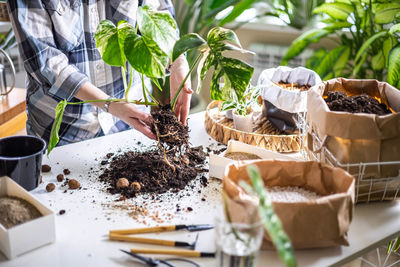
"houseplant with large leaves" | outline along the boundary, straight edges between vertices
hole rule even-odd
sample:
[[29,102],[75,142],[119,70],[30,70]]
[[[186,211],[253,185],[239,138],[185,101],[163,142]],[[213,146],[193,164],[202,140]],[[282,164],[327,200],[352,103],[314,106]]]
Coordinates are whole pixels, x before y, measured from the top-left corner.
[[326,16],[322,21],[327,25],[321,29],[312,29],[303,34],[294,41],[282,61],[282,65],[286,65],[290,60],[299,54],[312,43],[316,43],[325,37],[335,35],[338,46],[330,50],[322,48],[318,50],[308,59],[306,67],[315,70],[324,81],[335,77],[370,78],[387,81],[396,87],[400,87],[400,47],[399,43],[400,25],[400,4],[387,0],[336,0],[324,4],[314,9],[314,13],[322,13]]
[[[155,11],[146,6],[137,8],[137,25],[131,25],[124,21],[120,21],[116,27],[111,21],[105,20],[99,24],[95,37],[97,46],[102,58],[107,64],[121,68],[122,76],[126,77],[126,72],[135,70],[141,75],[144,100],[136,100],[128,99],[128,94],[132,81],[123,81],[125,92],[125,98],[106,100],[112,102],[126,102],[145,105],[159,105],[158,101],[152,95],[144,82],[144,76],[149,78],[162,90],[162,86],[158,83],[158,79],[165,79],[167,66],[169,61],[174,61],[183,53],[194,48],[199,48],[200,54],[192,64],[189,71],[172,100],[171,106],[173,110],[178,96],[188,78],[197,66],[201,75],[200,83],[212,66],[215,70],[211,90],[211,94],[214,99],[230,99],[234,97],[241,98],[249,82],[253,72],[253,68],[245,63],[237,59],[226,57],[222,52],[230,50],[237,50],[242,51],[239,41],[233,31],[221,28],[215,28],[210,31],[206,41],[196,34],[190,34],[183,37],[177,43],[176,28],[176,23],[170,14],[166,12]],[[106,101],[102,100],[85,101],[72,103],[63,100],[57,105],[55,120],[53,124],[48,147],[48,155],[60,140],[58,134],[66,105],[75,105],[84,103]],[[225,81],[225,86],[220,86],[220,79]],[[129,63],[130,69],[126,64]]]

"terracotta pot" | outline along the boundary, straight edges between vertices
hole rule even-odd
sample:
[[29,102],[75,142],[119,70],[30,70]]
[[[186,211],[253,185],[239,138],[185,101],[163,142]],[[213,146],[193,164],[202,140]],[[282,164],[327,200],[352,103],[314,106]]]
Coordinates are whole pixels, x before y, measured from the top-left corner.
[[235,129],[246,132],[252,132],[253,130],[253,112],[250,113],[245,116],[238,115],[236,111],[236,110],[232,112],[234,124]]

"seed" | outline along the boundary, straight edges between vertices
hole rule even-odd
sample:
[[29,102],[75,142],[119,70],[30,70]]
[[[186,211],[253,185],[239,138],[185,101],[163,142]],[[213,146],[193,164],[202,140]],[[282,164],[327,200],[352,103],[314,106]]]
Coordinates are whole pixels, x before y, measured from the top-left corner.
[[118,187],[120,189],[125,188],[129,186],[129,182],[127,178],[119,178],[117,182],[117,189]]
[[57,180],[58,182],[62,182],[64,179],[64,175],[62,174],[58,174],[57,176]]
[[55,188],[55,184],[53,183],[49,183],[48,185],[47,183],[46,190],[48,192],[52,192]]
[[80,183],[76,180],[74,179],[72,179],[68,181],[68,185],[70,189],[78,189],[80,187]]
[[50,172],[51,171],[51,167],[50,166],[45,164],[46,165],[42,165],[42,172]]
[[132,188],[136,190],[136,191],[140,191],[141,190],[141,186],[140,183],[136,182],[132,182],[130,186]]

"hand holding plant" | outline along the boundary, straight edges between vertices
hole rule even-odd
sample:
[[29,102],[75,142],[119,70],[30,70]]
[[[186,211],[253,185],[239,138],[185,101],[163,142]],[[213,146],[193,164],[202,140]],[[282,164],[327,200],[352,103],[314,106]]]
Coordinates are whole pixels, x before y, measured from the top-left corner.
[[[172,75],[172,91],[174,95],[171,99],[172,110],[184,121],[187,116],[187,108],[190,102],[189,78],[196,65],[200,74],[200,83],[196,86],[197,92],[200,88],[202,81],[211,67],[215,69],[211,84],[211,95],[213,99],[224,100],[234,99],[234,97],[241,98],[249,83],[253,72],[253,68],[240,60],[224,56],[222,52],[230,50],[243,51],[237,38],[233,31],[221,28],[215,28],[210,31],[206,41],[196,34],[189,34],[176,41],[176,23],[170,14],[166,12],[153,11],[148,6],[138,8],[137,15],[137,23],[135,27],[124,21],[120,21],[117,26],[107,20],[100,22],[95,37],[97,46],[103,60],[108,64],[112,66],[120,67],[124,81],[125,99],[109,99],[108,102],[123,102],[144,105],[154,105],[159,106],[157,99],[150,93],[150,89],[146,87],[144,80],[145,76],[151,79],[155,85],[162,89],[157,79],[165,79],[167,65],[169,61],[173,62],[177,60],[176,66],[184,66]],[[56,109],[56,114],[51,133],[48,149],[48,155],[60,140],[58,134],[66,104],[75,105],[85,103],[106,101],[101,99],[70,103],[65,100],[60,101]],[[126,72],[138,71],[142,80],[142,88],[144,99],[136,100],[130,100],[127,96],[132,83],[132,75],[130,81],[126,81]],[[179,58],[184,52],[198,47],[200,54],[188,69],[183,63],[179,64]],[[142,120],[135,115],[133,120],[125,114],[125,120],[131,121],[130,125],[145,132],[146,136],[154,137],[146,130],[148,118]],[[156,121],[152,125],[152,131],[160,141],[159,134],[167,136],[175,133],[157,133]],[[220,88],[221,79],[226,83],[224,87]],[[180,94],[183,88],[185,94]],[[126,64],[130,63],[130,69]],[[137,35],[140,30],[141,35]]]

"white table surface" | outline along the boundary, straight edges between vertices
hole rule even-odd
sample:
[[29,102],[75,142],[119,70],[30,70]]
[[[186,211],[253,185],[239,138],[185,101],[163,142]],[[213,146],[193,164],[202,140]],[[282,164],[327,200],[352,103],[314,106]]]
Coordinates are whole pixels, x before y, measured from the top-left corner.
[[[37,249],[8,262],[0,252],[0,266],[39,266],[43,267],[72,266],[143,266],[118,250],[139,247],[155,248],[155,246],[132,244],[107,240],[108,230],[138,227],[143,227],[144,223],[135,221],[128,212],[128,205],[149,203],[150,214],[158,209],[162,218],[168,213],[175,214],[171,220],[166,220],[163,224],[197,223],[214,223],[215,217],[220,216],[222,209],[220,192],[222,183],[218,180],[212,179],[207,187],[200,186],[198,179],[193,183],[194,189],[190,187],[177,195],[164,196],[162,203],[155,203],[151,200],[140,198],[117,202],[118,196],[107,193],[105,187],[98,179],[100,163],[108,152],[123,152],[138,146],[137,140],[148,146],[153,142],[133,130],[56,148],[48,158],[44,156],[43,163],[52,166],[51,172],[43,175],[43,183],[31,193],[57,213],[62,209],[66,210],[65,215],[56,215],[56,242]],[[358,257],[378,245],[384,244],[393,238],[400,235],[400,201],[356,205],[353,219],[349,232],[349,246],[320,249],[295,250],[298,266],[339,266]],[[193,145],[213,146],[215,143],[204,130],[204,111],[190,116],[189,122],[191,141]],[[56,181],[56,177],[66,167],[72,172],[66,177],[78,179],[83,189],[65,191],[66,187]],[[196,250],[215,251],[214,230],[201,232]],[[258,260],[258,266],[283,266],[275,251],[261,251]],[[196,234],[182,231],[158,234],[149,234],[146,236],[184,241],[193,241]],[[195,259],[202,266],[217,266],[216,259]],[[56,184],[56,190],[50,193],[46,192],[45,187],[50,181]],[[183,209],[189,206],[193,208],[192,212],[182,211],[176,212],[177,203]],[[146,219],[146,225],[157,225],[150,219]],[[202,196],[207,201],[201,201]],[[118,209],[116,205],[123,207]]]

